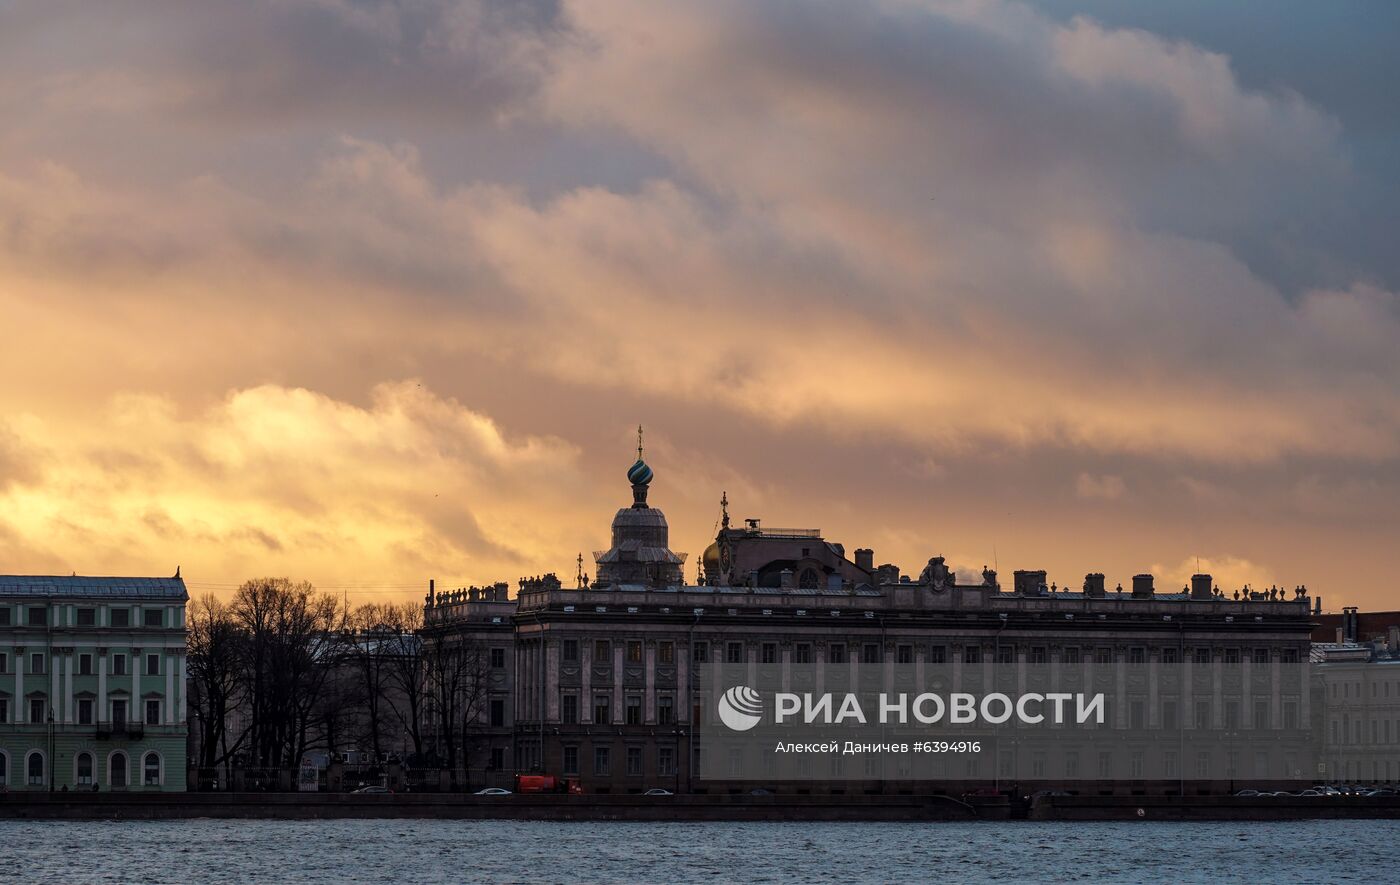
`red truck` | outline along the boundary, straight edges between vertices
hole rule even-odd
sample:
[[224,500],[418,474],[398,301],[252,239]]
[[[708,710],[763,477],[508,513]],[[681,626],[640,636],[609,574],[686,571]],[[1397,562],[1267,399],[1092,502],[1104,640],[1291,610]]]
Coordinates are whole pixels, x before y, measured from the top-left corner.
[[573,778],[559,778],[552,775],[524,775],[516,774],[515,779],[515,793],[555,793],[582,794],[583,790],[578,780]]

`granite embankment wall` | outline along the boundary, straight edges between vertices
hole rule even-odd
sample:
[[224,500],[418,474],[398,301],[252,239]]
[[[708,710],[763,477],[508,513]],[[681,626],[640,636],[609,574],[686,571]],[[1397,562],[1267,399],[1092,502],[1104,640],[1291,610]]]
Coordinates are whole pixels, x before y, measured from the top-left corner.
[[588,796],[520,795],[489,797],[448,794],[300,794],[296,793],[28,794],[0,794],[0,819],[170,819],[217,818],[300,819],[366,818],[503,819],[563,821],[733,821],[738,820],[869,821],[1008,820],[1282,820],[1340,818],[1400,819],[1400,797],[1135,797],[1041,796],[1026,804],[997,796],[965,802],[945,796],[666,796],[604,795]]

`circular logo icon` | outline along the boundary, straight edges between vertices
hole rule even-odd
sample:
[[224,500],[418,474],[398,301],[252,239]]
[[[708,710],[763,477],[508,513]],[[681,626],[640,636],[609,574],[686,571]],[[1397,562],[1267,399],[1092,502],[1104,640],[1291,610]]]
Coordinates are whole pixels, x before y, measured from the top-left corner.
[[762,718],[762,702],[760,694],[755,690],[746,686],[736,686],[724,692],[718,703],[718,713],[721,720],[731,730],[746,731],[756,726]]

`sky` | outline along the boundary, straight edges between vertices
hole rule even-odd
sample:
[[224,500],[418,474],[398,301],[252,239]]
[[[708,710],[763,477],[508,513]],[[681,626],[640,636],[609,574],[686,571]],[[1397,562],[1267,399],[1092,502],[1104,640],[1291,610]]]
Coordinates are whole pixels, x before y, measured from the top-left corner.
[[936,554],[974,580],[983,567],[1040,569],[1073,589],[1096,570],[1113,586],[1147,570],[1172,590],[1200,568],[1224,589],[1307,586],[1327,607],[1398,608],[1391,579],[1400,566],[1400,91],[1400,5],[1383,3],[845,0],[511,0],[254,0],[238,3],[0,1],[0,572],[183,575],[193,591],[227,591],[249,577],[285,575],[364,602],[555,571],[571,579],[577,557],[607,547],[611,514],[626,503],[639,422],[674,548],[695,560],[714,534],[724,491],[733,517],[813,529],[915,575]]

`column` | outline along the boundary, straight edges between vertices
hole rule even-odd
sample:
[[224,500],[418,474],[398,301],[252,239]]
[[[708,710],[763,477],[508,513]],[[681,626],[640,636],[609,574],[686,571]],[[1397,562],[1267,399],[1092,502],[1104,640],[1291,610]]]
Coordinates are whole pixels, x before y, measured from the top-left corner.
[[75,720],[74,714],[73,669],[73,654],[70,650],[64,657],[65,681],[64,700],[62,722],[72,724]]
[[175,698],[175,684],[176,658],[173,649],[167,649],[164,664],[166,679],[166,684],[163,708],[163,722],[167,725],[175,724],[176,705]]
[[[49,695],[48,711],[55,721],[61,721],[62,711],[61,673],[62,667],[62,656],[56,651],[51,651],[50,657],[51,663],[51,691]],[[56,611],[62,610],[56,607]]]
[[179,650],[176,655],[176,661],[179,669],[176,687],[178,695],[178,717],[175,724],[185,723],[187,716],[187,679],[186,656],[184,650]]
[[134,721],[139,722],[143,721],[144,715],[140,690],[140,675],[142,668],[142,650],[134,647],[131,651],[131,699],[129,703],[127,712],[128,722]]
[[545,675],[546,691],[546,720],[553,722],[558,722],[560,718],[560,703],[558,681],[561,649],[558,640],[553,640],[546,644],[545,660],[546,671]]
[[98,680],[98,685],[95,716],[95,722],[99,723],[108,721],[106,687],[106,676],[108,656],[105,649],[97,649],[96,659]]
[[656,655],[655,640],[647,639],[644,646],[645,678],[645,688],[643,718],[645,724],[653,726],[656,722],[655,683],[655,661]]
[[17,723],[26,721],[27,711],[24,701],[23,682],[23,672],[28,663],[26,651],[23,647],[14,647],[15,667],[14,674],[15,680],[13,704],[14,708],[13,721]]
[[613,665],[613,693],[612,712],[613,724],[623,724],[625,714],[625,698],[623,687],[625,640],[616,640],[612,643]]
[[591,679],[593,647],[591,641],[584,639],[579,639],[581,680],[580,695],[580,723],[590,725],[593,721],[593,697]]

